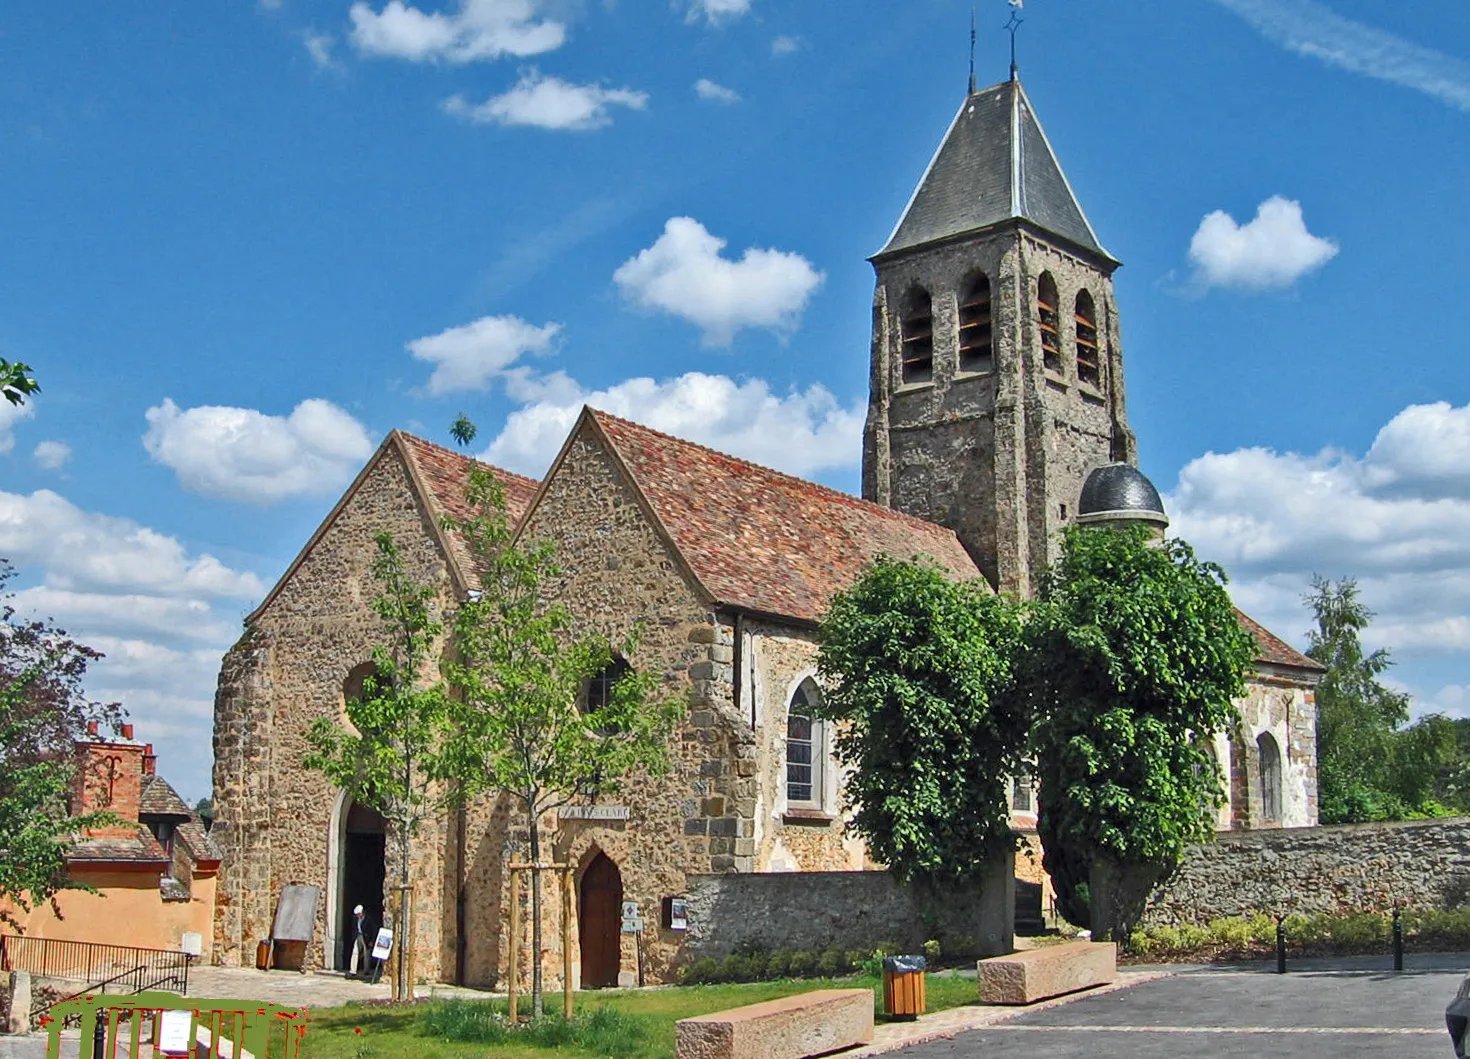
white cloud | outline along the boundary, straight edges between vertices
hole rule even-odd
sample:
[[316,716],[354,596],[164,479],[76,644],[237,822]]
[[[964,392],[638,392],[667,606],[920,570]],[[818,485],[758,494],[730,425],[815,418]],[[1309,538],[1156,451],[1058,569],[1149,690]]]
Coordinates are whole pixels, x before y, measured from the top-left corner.
[[53,491],[40,489],[28,496],[0,491],[0,554],[20,567],[44,567],[46,589],[74,593],[102,593],[114,596],[143,594],[171,599],[248,599],[261,597],[265,588],[255,575],[232,570],[211,555],[190,556],[179,540],[122,518],[86,512]]
[[483,390],[524,354],[543,355],[552,352],[554,341],[561,329],[561,324],[551,323],[537,327],[517,317],[508,315],[482,317],[470,323],[409,342],[406,347],[415,358],[436,365],[428,384],[429,392],[436,395],[469,390]]
[[59,470],[68,463],[72,455],[72,451],[69,445],[59,441],[49,440],[43,440],[36,445],[33,451],[33,458],[40,467],[47,470]]
[[443,109],[448,113],[476,124],[497,124],[507,126],[530,126],[561,131],[585,131],[604,127],[612,123],[610,107],[620,106],[635,110],[644,110],[649,97],[647,93],[626,88],[612,89],[593,84],[577,85],[532,69],[523,74],[515,86],[506,92],[478,104],[472,104],[458,94],[444,101]]
[[794,330],[809,299],[826,277],[799,254],[771,249],[747,248],[738,261],[720,256],[727,242],[709,233],[699,222],[688,217],[670,218],[659,240],[617,268],[613,278],[625,295],[638,304],[685,318],[702,328],[707,346],[728,346],[740,328],[766,328],[783,334]]
[[463,0],[457,13],[426,12],[397,0],[392,0],[378,13],[366,2],[353,3],[349,13],[354,47],[363,55],[404,59],[410,61],[441,61],[459,63],[496,59],[506,55],[527,56],[553,51],[564,44],[566,33],[563,23],[537,17],[540,5],[534,0]]
[[310,30],[304,30],[301,35],[302,42],[317,67],[324,70],[341,70],[343,65],[334,57],[335,36]]
[[1316,0],[1216,0],[1220,5],[1239,15],[1270,41],[1290,51],[1359,74],[1405,86],[1431,96],[1461,110],[1470,111],[1470,63],[1340,15]]
[[802,47],[802,41],[800,37],[787,35],[779,35],[773,39],[771,46],[772,55],[776,57],[784,57],[795,53]]
[[22,617],[50,617],[79,641],[107,655],[89,665],[85,683],[89,696],[100,701],[121,701],[130,713],[143,740],[157,742],[161,772],[192,800],[209,792],[209,747],[213,693],[222,652],[239,634],[238,616],[246,604],[262,598],[266,587],[254,574],[231,569],[209,554],[192,553],[177,539],[126,519],[84,511],[53,491],[41,490],[27,496],[0,491],[0,554],[13,562],[25,586],[9,599]]
[[10,452],[14,446],[14,429],[18,423],[35,415],[33,401],[18,406],[12,404],[7,400],[0,398],[0,455]]
[[253,409],[205,405],[183,411],[168,397],[161,404],[146,411],[149,427],[142,442],[154,461],[173,469],[184,489],[210,497],[265,505],[293,497],[335,492],[350,479],[374,448],[365,428],[346,412],[326,400],[303,400],[287,417],[272,416]]
[[700,99],[707,101],[729,104],[740,102],[741,98],[738,92],[705,78],[701,78],[694,84],[694,90]]
[[1311,234],[1306,228],[1300,203],[1276,195],[1261,203],[1253,220],[1241,226],[1222,209],[1209,213],[1202,220],[1190,243],[1189,256],[1196,269],[1195,278],[1202,288],[1217,286],[1256,290],[1287,287],[1306,274],[1322,266],[1340,251],[1335,242]]
[[1453,464],[1470,465],[1470,407],[1453,408],[1443,403],[1408,407],[1382,428],[1370,450],[1361,457],[1331,449],[1309,455],[1255,448],[1202,456],[1185,466],[1167,503],[1175,533],[1192,542],[1203,556],[1220,562],[1232,576],[1231,593],[1242,607],[1282,635],[1299,643],[1311,620],[1301,601],[1313,576],[1357,578],[1365,601],[1378,615],[1367,634],[1371,642],[1398,650],[1437,654],[1470,651],[1470,533],[1470,478]]
[[752,0],[691,0],[688,12],[688,20],[692,22],[703,19],[711,25],[741,17],[749,12]]
[[513,413],[484,455],[491,463],[537,476],[545,473],[584,404],[680,437],[796,475],[854,466],[859,458],[865,409],[858,404],[846,409],[820,384],[778,396],[761,378],[737,382],[726,376],[692,372],[670,379],[634,378],[597,392],[578,391],[532,404]]

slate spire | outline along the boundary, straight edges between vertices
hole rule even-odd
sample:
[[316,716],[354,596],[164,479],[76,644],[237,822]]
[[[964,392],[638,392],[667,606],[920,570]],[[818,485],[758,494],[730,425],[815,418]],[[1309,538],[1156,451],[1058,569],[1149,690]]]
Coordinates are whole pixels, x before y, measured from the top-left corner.
[[967,95],[890,238],[874,259],[971,233],[1014,219],[1023,219],[1081,249],[1115,261],[1101,245],[1072,190],[1018,77]]

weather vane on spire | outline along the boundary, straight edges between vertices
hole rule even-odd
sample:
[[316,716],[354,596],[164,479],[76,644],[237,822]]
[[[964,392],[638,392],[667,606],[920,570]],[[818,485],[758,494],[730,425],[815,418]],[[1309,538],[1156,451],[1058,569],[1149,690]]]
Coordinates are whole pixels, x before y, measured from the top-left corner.
[[1019,15],[1024,5],[1024,0],[1007,0],[1011,10],[1009,19],[1004,28],[1008,30],[1010,34],[1011,55],[1010,76],[1012,81],[1016,80],[1018,75],[1018,68],[1016,56],[1016,33],[1024,21]]
[[976,10],[972,7],[969,66],[969,92],[973,95],[976,91],[975,55],[976,47]]

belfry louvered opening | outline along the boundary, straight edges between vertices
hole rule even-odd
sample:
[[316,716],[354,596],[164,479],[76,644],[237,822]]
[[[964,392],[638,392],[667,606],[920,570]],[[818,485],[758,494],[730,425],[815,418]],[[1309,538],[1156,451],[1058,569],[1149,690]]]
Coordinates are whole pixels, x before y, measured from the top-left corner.
[[1077,376],[1079,381],[1095,387],[1100,386],[1101,378],[1099,348],[1095,306],[1089,291],[1083,290],[1077,296],[1074,314]]
[[932,300],[930,294],[922,288],[915,287],[909,290],[903,300],[901,322],[902,352],[902,382],[907,383],[919,383],[931,381],[933,377],[933,323]]
[[959,370],[966,372],[984,372],[993,370],[992,311],[990,283],[985,275],[977,273],[968,279],[961,290],[958,312],[959,322]]
[[1044,370],[1061,375],[1062,369],[1061,347],[1059,333],[1058,294],[1055,281],[1049,272],[1043,272],[1039,278],[1037,292],[1037,314]]

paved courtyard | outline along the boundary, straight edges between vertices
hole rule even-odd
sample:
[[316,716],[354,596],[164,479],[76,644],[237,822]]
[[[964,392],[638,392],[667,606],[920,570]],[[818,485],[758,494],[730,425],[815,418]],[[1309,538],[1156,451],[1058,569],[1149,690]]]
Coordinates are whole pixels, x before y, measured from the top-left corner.
[[1416,968],[1395,975],[1384,961],[1342,960],[1300,964],[1284,977],[1272,973],[1272,967],[1226,970],[1196,968],[1117,991],[1018,1016],[1003,1023],[893,1052],[907,1059],[1078,1059],[1171,1059],[1175,1057],[1319,1059],[1446,1059],[1454,1054],[1444,1025],[1443,1012],[1467,968],[1467,957],[1419,957]]

